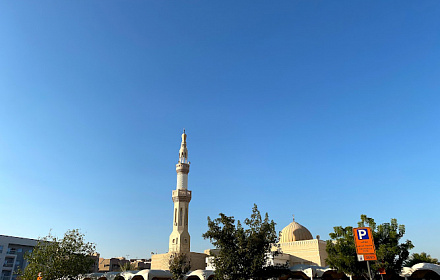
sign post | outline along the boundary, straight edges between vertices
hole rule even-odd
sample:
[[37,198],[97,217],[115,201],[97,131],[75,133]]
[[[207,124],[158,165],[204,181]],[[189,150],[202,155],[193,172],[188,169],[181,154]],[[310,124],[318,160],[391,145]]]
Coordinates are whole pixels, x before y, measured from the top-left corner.
[[373,238],[371,229],[368,227],[361,227],[357,228],[353,228],[354,239],[355,243],[358,261],[367,261],[368,272],[369,274],[370,280],[372,280],[369,263],[370,260],[377,260]]
[[383,280],[383,275],[386,274],[385,268],[379,268],[379,274],[381,275],[381,279]]

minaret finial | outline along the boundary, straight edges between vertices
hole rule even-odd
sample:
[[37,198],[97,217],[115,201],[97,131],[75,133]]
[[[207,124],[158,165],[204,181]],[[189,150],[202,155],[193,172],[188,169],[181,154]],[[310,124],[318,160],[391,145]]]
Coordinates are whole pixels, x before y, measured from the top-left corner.
[[293,222],[295,222],[295,215],[293,213],[292,216]]
[[182,138],[181,147],[179,151],[179,162],[182,163],[188,163],[188,151],[186,145],[186,138],[187,136],[184,128],[183,133],[181,136]]

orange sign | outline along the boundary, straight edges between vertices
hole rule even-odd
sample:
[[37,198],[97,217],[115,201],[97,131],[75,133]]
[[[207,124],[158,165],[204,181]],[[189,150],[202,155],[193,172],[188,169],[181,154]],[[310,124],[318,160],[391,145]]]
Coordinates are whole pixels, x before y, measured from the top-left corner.
[[364,261],[377,260],[375,249],[374,242],[371,230],[369,227],[361,227],[359,228],[353,228],[353,231],[356,249],[359,261]]
[[377,260],[377,258],[376,254],[364,254],[363,257],[364,255],[364,260],[366,261],[370,261]]

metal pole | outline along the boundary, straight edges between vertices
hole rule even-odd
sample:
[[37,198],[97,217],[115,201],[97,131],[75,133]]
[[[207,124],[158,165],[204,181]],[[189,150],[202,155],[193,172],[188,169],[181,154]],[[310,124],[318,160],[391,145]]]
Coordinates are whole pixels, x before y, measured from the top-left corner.
[[372,278],[370,270],[369,261],[367,261],[368,272],[370,280],[372,280]]

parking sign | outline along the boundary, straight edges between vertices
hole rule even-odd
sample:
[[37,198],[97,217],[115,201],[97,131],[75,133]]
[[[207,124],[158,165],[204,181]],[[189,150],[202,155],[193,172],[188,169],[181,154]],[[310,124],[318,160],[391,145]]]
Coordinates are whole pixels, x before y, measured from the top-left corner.
[[374,242],[371,230],[369,227],[362,227],[358,228],[353,228],[354,240],[355,240],[356,250],[358,256],[358,260],[360,261],[364,261],[377,260],[375,249]]

